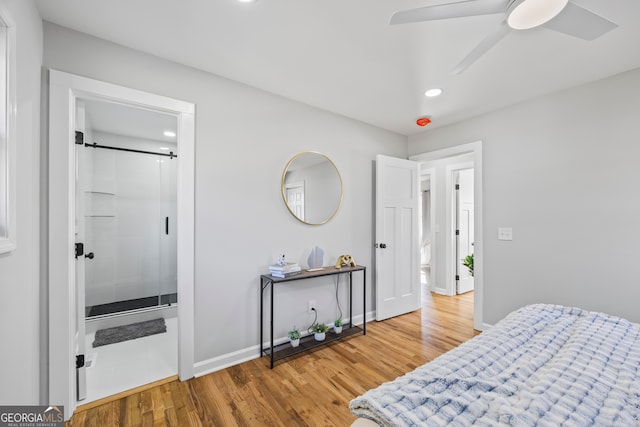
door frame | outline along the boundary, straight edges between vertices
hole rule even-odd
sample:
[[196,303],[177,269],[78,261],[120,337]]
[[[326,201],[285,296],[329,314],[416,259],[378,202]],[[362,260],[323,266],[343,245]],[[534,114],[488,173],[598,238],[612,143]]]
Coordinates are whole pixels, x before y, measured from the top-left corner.
[[[474,169],[474,162],[463,162],[446,166],[446,222],[445,226],[447,231],[448,237],[446,240],[446,253],[449,255],[445,273],[446,281],[445,287],[448,296],[452,296],[457,295],[457,284],[455,278],[458,266],[457,253],[457,237],[455,233],[457,209],[455,195],[455,173],[463,170]],[[474,197],[475,195],[475,181],[474,183]]]
[[49,139],[48,143],[49,159],[49,232],[48,253],[49,307],[49,401],[65,407],[65,421],[70,418],[78,404],[75,394],[75,348],[78,302],[76,298],[75,255],[75,144],[76,98],[99,99],[176,115],[178,123],[178,174],[177,178],[178,237],[177,247],[178,265],[178,373],[181,380],[192,378],[194,369],[194,213],[195,105],[170,98],[54,70],[49,70]]
[[[436,242],[436,205],[435,200],[437,200],[437,176],[435,168],[429,168],[423,169],[421,165],[419,173],[420,184],[425,179],[423,178],[428,177],[430,182],[430,197],[431,201],[430,206],[430,239],[431,243],[430,254],[430,267],[429,269],[431,281],[429,285],[429,291],[432,291],[436,288],[435,283],[435,279],[437,275],[437,260],[438,254]],[[425,212],[421,212],[423,216]]]
[[[474,183],[474,231],[475,235],[474,254],[474,329],[481,331],[484,329],[483,318],[483,224],[482,174],[482,150],[483,142],[481,140],[473,142],[454,146],[429,152],[414,155],[409,157],[410,160],[421,162],[427,162],[465,154],[473,153]],[[448,220],[451,221],[451,216],[447,215]],[[451,209],[450,204],[448,204],[448,209]]]

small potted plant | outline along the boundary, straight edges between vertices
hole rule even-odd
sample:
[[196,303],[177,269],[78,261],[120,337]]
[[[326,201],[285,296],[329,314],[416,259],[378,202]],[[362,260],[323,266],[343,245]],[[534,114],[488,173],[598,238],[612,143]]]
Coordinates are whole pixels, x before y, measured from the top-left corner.
[[334,321],[334,331],[336,334],[340,334],[342,332],[343,326],[343,320],[340,318],[339,318]]
[[463,265],[467,267],[471,276],[473,277],[474,275],[474,253],[470,255],[466,256],[463,261]]
[[294,326],[293,329],[288,332],[288,336],[292,347],[298,347],[300,342],[301,335],[298,329]]
[[328,326],[323,323],[314,323],[310,328],[313,333],[314,333],[314,337],[316,341],[324,341],[326,337],[326,332],[328,332],[329,328]]

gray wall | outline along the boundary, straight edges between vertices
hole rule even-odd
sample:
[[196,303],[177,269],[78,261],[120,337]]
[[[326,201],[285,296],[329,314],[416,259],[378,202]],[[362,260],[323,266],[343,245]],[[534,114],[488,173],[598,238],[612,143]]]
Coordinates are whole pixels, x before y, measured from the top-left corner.
[[[411,155],[478,140],[483,140],[484,262],[484,322],[491,324],[522,304],[540,302],[561,304],[608,312],[640,323],[640,282],[634,272],[638,255],[640,204],[638,189],[640,182],[640,120],[640,70],[636,69],[607,79],[536,99],[528,102],[409,138],[409,151]],[[497,227],[513,227],[513,241],[497,241]]]
[[10,253],[0,254],[0,340],[2,349],[0,353],[0,404],[35,404],[39,403],[40,367],[40,354],[44,351],[40,346],[40,237],[40,145],[40,71],[42,56],[42,25],[37,11],[33,2],[13,1],[2,1],[1,5],[9,14],[16,26],[16,86],[17,105],[16,124],[16,167],[16,239],[17,248]]
[[[377,153],[400,157],[407,156],[406,137],[298,103],[219,77],[176,64],[51,24],[44,23],[44,67],[51,68],[196,103],[196,211],[195,356],[198,373],[215,367],[217,362],[211,360],[232,353],[245,351],[247,356],[255,357],[259,336],[259,275],[265,273],[281,252],[290,260],[305,263],[310,250],[315,244],[325,249],[325,265],[332,264],[341,253],[351,253],[359,264],[372,266],[372,205],[373,161]],[[337,216],[326,225],[316,227],[304,225],[291,216],[283,203],[280,190],[281,175],[288,160],[302,150],[317,150],[329,156],[342,174],[344,185],[344,202]],[[332,298],[333,281],[329,279],[309,285],[279,288],[275,336],[285,336],[288,329],[294,324],[305,329],[313,319],[307,312],[307,300],[316,298],[321,321],[333,320],[336,313]],[[354,312],[361,314],[362,310],[359,289],[355,294]],[[369,298],[367,310],[371,310],[373,298]],[[370,269],[367,283],[372,284]]]

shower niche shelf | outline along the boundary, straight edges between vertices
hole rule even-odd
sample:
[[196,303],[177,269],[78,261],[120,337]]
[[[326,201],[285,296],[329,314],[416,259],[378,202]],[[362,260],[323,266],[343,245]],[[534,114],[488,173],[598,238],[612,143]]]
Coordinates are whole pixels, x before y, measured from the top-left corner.
[[115,218],[115,205],[116,201],[115,197],[115,193],[106,191],[85,190],[85,205],[85,218]]
[[106,195],[115,196],[115,193],[110,192],[98,191],[97,191],[88,190],[84,192],[90,194],[99,194]]

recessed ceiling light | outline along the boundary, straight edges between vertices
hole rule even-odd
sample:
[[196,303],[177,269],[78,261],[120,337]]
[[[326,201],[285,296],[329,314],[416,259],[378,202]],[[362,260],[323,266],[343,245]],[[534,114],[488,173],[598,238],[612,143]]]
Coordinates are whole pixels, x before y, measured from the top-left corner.
[[168,137],[175,137],[176,135],[176,133],[172,131],[166,130],[168,131],[164,131],[164,135]]
[[443,89],[439,88],[432,88],[425,91],[425,96],[428,97],[436,97],[440,96],[443,92]]
[[530,29],[541,25],[549,21],[561,12],[567,4],[569,0],[512,0],[507,7],[507,22],[510,27],[514,29]]
[[167,147],[160,147],[159,149],[163,151],[167,151],[170,149]]
[[237,0],[238,2],[243,3],[253,3],[257,1],[258,0]]

